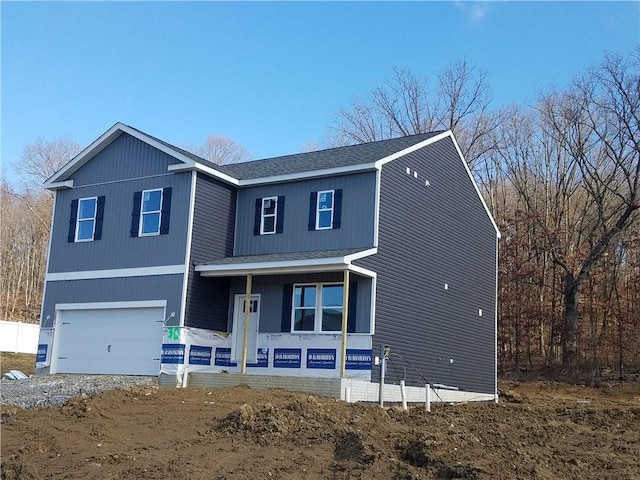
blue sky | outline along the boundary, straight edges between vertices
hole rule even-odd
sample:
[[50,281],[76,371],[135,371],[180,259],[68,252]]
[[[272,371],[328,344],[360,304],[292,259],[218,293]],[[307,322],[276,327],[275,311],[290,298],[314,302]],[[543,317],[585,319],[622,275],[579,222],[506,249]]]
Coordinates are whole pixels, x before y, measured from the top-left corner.
[[322,144],[334,114],[354,98],[365,96],[380,82],[391,77],[394,67],[408,69],[419,77],[432,77],[453,61],[464,58],[487,71],[495,108],[508,103],[532,104],[540,91],[552,85],[562,86],[585,67],[600,60],[605,52],[628,53],[640,43],[640,2],[169,2],[1,2],[1,111],[2,169],[10,181],[15,181],[10,164],[19,159],[25,146],[40,137],[48,140],[65,134],[85,147],[119,120],[173,144],[202,144],[210,133],[232,137],[257,159],[297,152],[311,142]]

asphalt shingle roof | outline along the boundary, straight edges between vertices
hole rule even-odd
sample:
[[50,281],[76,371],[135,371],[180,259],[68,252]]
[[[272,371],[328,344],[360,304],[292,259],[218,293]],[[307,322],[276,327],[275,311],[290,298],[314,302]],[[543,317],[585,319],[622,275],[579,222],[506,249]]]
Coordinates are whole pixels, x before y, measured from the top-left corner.
[[129,126],[129,127],[182,154],[195,161],[239,180],[261,178],[358,165],[369,164],[430,138],[442,132],[438,131],[354,145],[333,148],[311,152],[294,154],[233,164],[223,165],[216,164],[137,129]]
[[441,133],[439,131],[355,145],[340,147],[305,153],[296,154],[221,166],[219,170],[237,179],[251,179],[298,173],[304,172],[372,163]]
[[204,263],[204,265],[217,265],[221,266],[226,265],[265,263],[285,261],[299,261],[328,258],[342,257],[367,250],[369,248],[351,248],[353,249],[330,250],[283,253],[278,253],[257,255],[229,257],[216,259],[209,262]]

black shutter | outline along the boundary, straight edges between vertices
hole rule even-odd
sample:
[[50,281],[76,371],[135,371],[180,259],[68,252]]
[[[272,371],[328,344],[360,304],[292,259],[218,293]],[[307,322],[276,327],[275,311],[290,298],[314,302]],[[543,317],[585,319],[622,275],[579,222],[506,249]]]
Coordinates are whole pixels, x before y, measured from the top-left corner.
[[282,315],[281,322],[281,332],[291,332],[291,316],[292,304],[293,288],[293,284],[285,284],[283,287]]
[[133,200],[133,209],[132,214],[131,229],[130,233],[131,237],[138,237],[140,218],[142,191],[137,191],[139,192],[135,192]]
[[277,215],[276,230],[276,234],[284,233],[283,232],[284,210],[284,206],[285,198],[284,196],[277,196]]
[[96,217],[95,221],[96,221],[94,233],[94,240],[101,240],[104,214],[105,196],[100,196],[97,198]]
[[349,298],[348,300],[349,304],[348,308],[347,329],[348,333],[356,333],[356,317],[357,293],[357,289],[358,283],[354,281],[349,283]]
[[255,202],[254,226],[254,235],[260,235],[261,212],[262,206],[262,198],[257,198]]
[[78,205],[78,199],[71,200],[71,205],[69,221],[68,242],[75,242],[76,223],[77,219]]
[[339,229],[341,225],[341,220],[342,198],[342,193],[343,195],[342,189],[336,189],[334,193],[334,201],[333,224],[333,229]]
[[170,219],[170,215],[172,195],[172,187],[168,187],[163,189],[163,195],[161,211],[160,235],[169,234]]
[[310,198],[309,221],[308,229],[311,231],[316,229],[316,218],[317,200],[317,196],[318,192],[311,192]]

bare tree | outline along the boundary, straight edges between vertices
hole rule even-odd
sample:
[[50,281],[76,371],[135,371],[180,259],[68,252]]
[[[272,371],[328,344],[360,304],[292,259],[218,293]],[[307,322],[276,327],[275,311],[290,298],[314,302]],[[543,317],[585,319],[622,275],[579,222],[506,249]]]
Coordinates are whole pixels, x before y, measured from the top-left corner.
[[572,258],[561,254],[551,244],[554,261],[564,270],[565,320],[563,336],[563,363],[570,368],[574,368],[577,358],[577,332],[580,319],[577,299],[580,289],[589,276],[594,264],[598,261],[625,229],[637,219],[637,212],[640,208],[640,49],[628,58],[617,56],[607,56],[601,64],[574,82],[573,88],[560,104],[551,103],[543,112],[561,146],[577,164],[586,193],[591,203],[590,212],[595,219],[587,226],[585,240],[578,254]]
[[200,146],[186,145],[182,148],[205,159],[219,165],[238,163],[252,160],[252,157],[246,149],[229,137],[217,135],[210,135],[206,140],[205,144]]
[[431,89],[427,80],[418,79],[410,71],[395,69],[393,78],[384,82],[374,89],[368,99],[355,99],[349,108],[339,110],[331,127],[332,135],[331,144],[343,145],[381,140],[398,136],[404,136],[440,130],[453,130],[470,165],[493,146],[488,140],[488,134],[498,126],[499,119],[488,110],[491,99],[486,73],[464,60],[458,60],[438,75],[435,88]]
[[0,184],[0,220],[2,224],[0,231],[0,314],[6,319],[21,319],[28,322],[37,321],[44,281],[53,196],[42,188],[42,183],[80,151],[79,145],[64,136],[50,141],[40,138],[25,147],[19,160],[13,163],[13,167],[23,180],[18,189],[12,186],[3,178]]
[[79,144],[67,137],[59,137],[49,141],[39,138],[25,147],[19,160],[13,163],[13,167],[23,180],[25,189],[39,191],[42,187],[42,183],[50,177],[64,165],[80,152],[81,148]]
[[[526,228],[539,231],[538,240],[529,254],[535,259],[539,251],[542,258],[549,258],[555,272],[547,286],[561,290],[564,310],[561,332],[562,359],[567,371],[575,372],[578,365],[579,335],[583,330],[579,296],[582,289],[588,287],[611,303],[615,291],[589,282],[593,268],[613,268],[611,259],[616,257],[614,248],[624,232],[637,220],[640,202],[640,62],[637,54],[629,57],[607,56],[600,65],[577,78],[567,90],[550,92],[541,99],[535,112],[512,111],[494,138],[498,147],[493,153],[495,164],[503,168],[534,223]],[[600,343],[607,328],[607,316],[614,308],[590,306],[592,312],[598,312],[601,324],[595,329],[595,313],[591,317],[591,338]],[[617,275],[608,272],[599,277],[618,279]],[[597,352],[592,350],[592,359],[598,359]],[[556,285],[556,274],[561,276],[561,282]]]

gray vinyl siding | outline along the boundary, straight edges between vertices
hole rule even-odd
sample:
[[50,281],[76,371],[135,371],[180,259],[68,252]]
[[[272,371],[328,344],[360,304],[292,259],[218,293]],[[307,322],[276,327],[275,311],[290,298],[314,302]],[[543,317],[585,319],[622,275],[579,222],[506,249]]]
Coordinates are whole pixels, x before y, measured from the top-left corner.
[[155,175],[162,175],[167,173],[167,167],[172,164],[179,163],[179,161],[167,154],[127,134],[123,133],[106,148],[93,157],[89,162],[70,175],[60,180],[72,178],[74,182],[74,187],[140,178]]
[[[407,383],[422,384],[426,381],[454,386],[464,390],[491,393],[495,393],[496,232],[450,139],[445,139],[385,165],[382,171],[378,254],[356,262],[377,272],[376,323],[373,347],[376,354],[384,344],[391,346],[392,355],[387,378],[396,383],[406,375]],[[379,378],[379,369],[374,368],[372,376]]]
[[[373,246],[374,232],[374,212],[376,176],[375,171],[355,174],[240,189],[238,197],[235,256],[302,251],[330,250]],[[309,222],[310,196],[312,191],[343,189],[341,229],[314,231],[308,231]],[[285,196],[283,233],[271,235],[254,235],[255,204],[257,197]]]
[[228,314],[229,278],[207,278],[194,271],[193,265],[232,255],[235,218],[236,189],[198,173],[196,188],[189,275],[187,293],[185,325],[193,327],[222,331],[226,331]]
[[[51,250],[49,264],[49,273],[185,264],[185,259],[191,177],[191,173],[166,173],[160,176],[59,190],[56,195],[56,205],[52,228]],[[172,187],[172,196],[169,234],[163,235],[140,237],[130,237],[134,192],[165,187]],[[86,242],[68,242],[69,223],[72,199],[105,195],[105,201],[102,240]]]
[[[343,283],[343,272],[328,272],[327,273],[267,276],[253,276],[252,294],[261,294],[259,329],[260,333],[280,333],[282,324],[283,293],[285,284],[320,283],[332,282]],[[370,294],[371,288],[371,280],[351,274],[350,284],[357,283],[356,333],[369,333],[371,298]],[[242,277],[232,278],[229,303],[228,331],[231,331],[233,320],[233,307],[236,295],[245,293],[246,278]]]
[[42,327],[52,327],[55,316],[55,305],[63,303],[123,302],[128,301],[167,300],[166,310],[168,317],[172,311],[176,313],[175,317],[168,320],[166,325],[176,325],[180,317],[180,312],[183,274],[154,276],[102,279],[79,280],[47,282],[42,321]]

